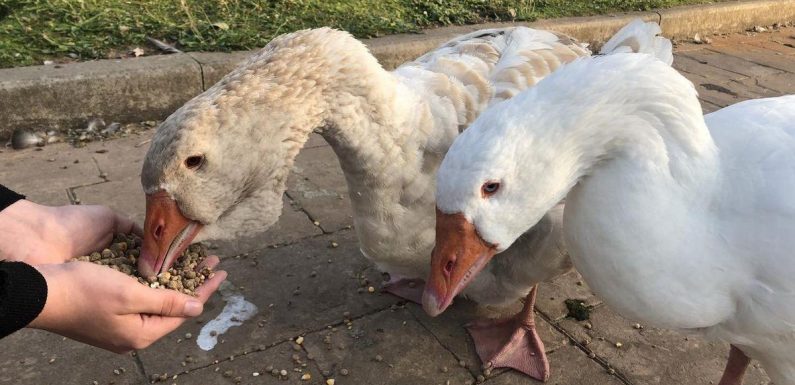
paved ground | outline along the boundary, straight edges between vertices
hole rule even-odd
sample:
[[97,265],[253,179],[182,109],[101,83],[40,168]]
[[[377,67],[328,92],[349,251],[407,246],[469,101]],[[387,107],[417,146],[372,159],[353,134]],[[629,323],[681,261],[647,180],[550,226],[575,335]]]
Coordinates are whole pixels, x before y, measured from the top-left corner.
[[[285,197],[285,212],[276,227],[254,238],[214,245],[235,289],[260,309],[253,319],[220,335],[220,343],[212,351],[202,351],[194,341],[203,324],[215,317],[225,304],[218,296],[211,300],[204,315],[145,350],[128,355],[115,355],[43,332],[25,330],[0,341],[0,384],[139,384],[161,374],[167,384],[263,383],[320,384],[333,377],[338,385],[353,384],[379,385],[470,384],[482,373],[471,343],[461,325],[483,311],[462,300],[437,319],[428,318],[418,306],[403,303],[391,296],[363,289],[380,284],[380,276],[358,252],[343,178],[331,149],[318,137],[314,137],[300,154]],[[593,295],[575,271],[541,287],[537,311],[553,371],[549,384],[717,384],[729,347],[670,331],[636,327],[635,321],[621,318]],[[58,144],[39,150],[0,152],[0,182],[28,194],[32,200],[53,204],[107,204],[142,221],[144,204],[138,177],[150,133],[91,145],[81,150]],[[698,86],[706,112],[743,100],[795,92],[795,27],[777,31],[716,37],[710,45],[679,44],[674,65]],[[579,322],[566,317],[565,299],[579,299],[595,307],[590,320]],[[485,382],[496,385],[536,383],[509,371],[495,371]],[[756,364],[747,377],[746,384],[766,384],[770,381]],[[289,375],[279,380],[268,372],[285,369]],[[290,341],[298,336],[305,336],[301,347]],[[311,381],[299,380],[303,373],[310,373]]]

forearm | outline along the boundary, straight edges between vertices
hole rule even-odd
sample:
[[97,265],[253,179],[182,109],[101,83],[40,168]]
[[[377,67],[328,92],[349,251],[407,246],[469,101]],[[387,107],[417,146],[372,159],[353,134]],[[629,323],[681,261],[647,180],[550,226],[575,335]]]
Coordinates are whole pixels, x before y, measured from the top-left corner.
[[26,197],[0,185],[0,339],[26,326],[38,316],[45,304],[47,295],[47,285],[43,276],[33,267],[24,263],[1,261],[11,254],[9,249],[15,245],[14,236],[19,230],[11,217],[11,212],[6,208],[17,203]]

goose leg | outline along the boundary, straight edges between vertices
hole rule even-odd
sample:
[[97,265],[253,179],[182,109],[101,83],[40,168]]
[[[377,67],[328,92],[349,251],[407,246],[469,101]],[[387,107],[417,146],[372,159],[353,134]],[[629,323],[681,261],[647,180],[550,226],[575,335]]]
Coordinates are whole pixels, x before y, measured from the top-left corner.
[[424,289],[424,280],[420,279],[414,279],[403,278],[391,280],[384,284],[383,290],[391,294],[420,305],[422,304],[422,296]]
[[546,381],[549,377],[550,370],[543,343],[536,331],[533,311],[537,288],[537,284],[531,290],[527,297],[522,311],[511,318],[494,321],[490,320],[476,321],[466,326],[475,343],[476,350],[486,368],[509,367],[541,381]]
[[742,351],[733,345],[731,345],[729,358],[721,379],[718,385],[742,385],[745,372],[750,360]]

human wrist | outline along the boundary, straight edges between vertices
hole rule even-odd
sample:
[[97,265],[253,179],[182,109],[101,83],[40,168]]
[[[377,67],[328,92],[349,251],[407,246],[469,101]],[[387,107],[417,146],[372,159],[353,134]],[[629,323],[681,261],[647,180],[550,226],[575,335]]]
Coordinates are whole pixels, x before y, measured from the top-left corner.
[[60,299],[58,290],[61,273],[57,265],[37,265],[33,266],[45,281],[46,289],[46,298],[41,310],[36,318],[28,324],[28,327],[45,330],[53,331],[54,327],[53,321],[63,317],[61,308],[63,303]]

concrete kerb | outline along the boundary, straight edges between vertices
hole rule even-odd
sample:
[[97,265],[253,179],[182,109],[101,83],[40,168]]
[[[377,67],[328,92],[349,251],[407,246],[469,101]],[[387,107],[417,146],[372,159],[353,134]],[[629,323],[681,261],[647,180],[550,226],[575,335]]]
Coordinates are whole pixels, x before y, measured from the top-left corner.
[[[38,66],[0,70],[0,117],[0,139],[7,139],[15,128],[62,130],[80,126],[95,115],[111,121],[126,122],[162,119],[193,97],[216,82],[252,53],[250,52],[216,53],[195,53],[190,53],[121,60],[105,60],[54,66]],[[690,39],[697,33],[704,35],[744,31],[757,25],[768,25],[795,20],[795,0],[753,0],[680,7],[652,12],[642,12],[605,16],[544,20],[528,23],[493,23],[432,29],[419,34],[403,34],[363,40],[385,68],[391,69],[434,48],[455,36],[479,29],[521,25],[560,32],[589,43],[595,48],[601,45],[618,29],[634,18],[661,22],[664,36],[676,39]]]

